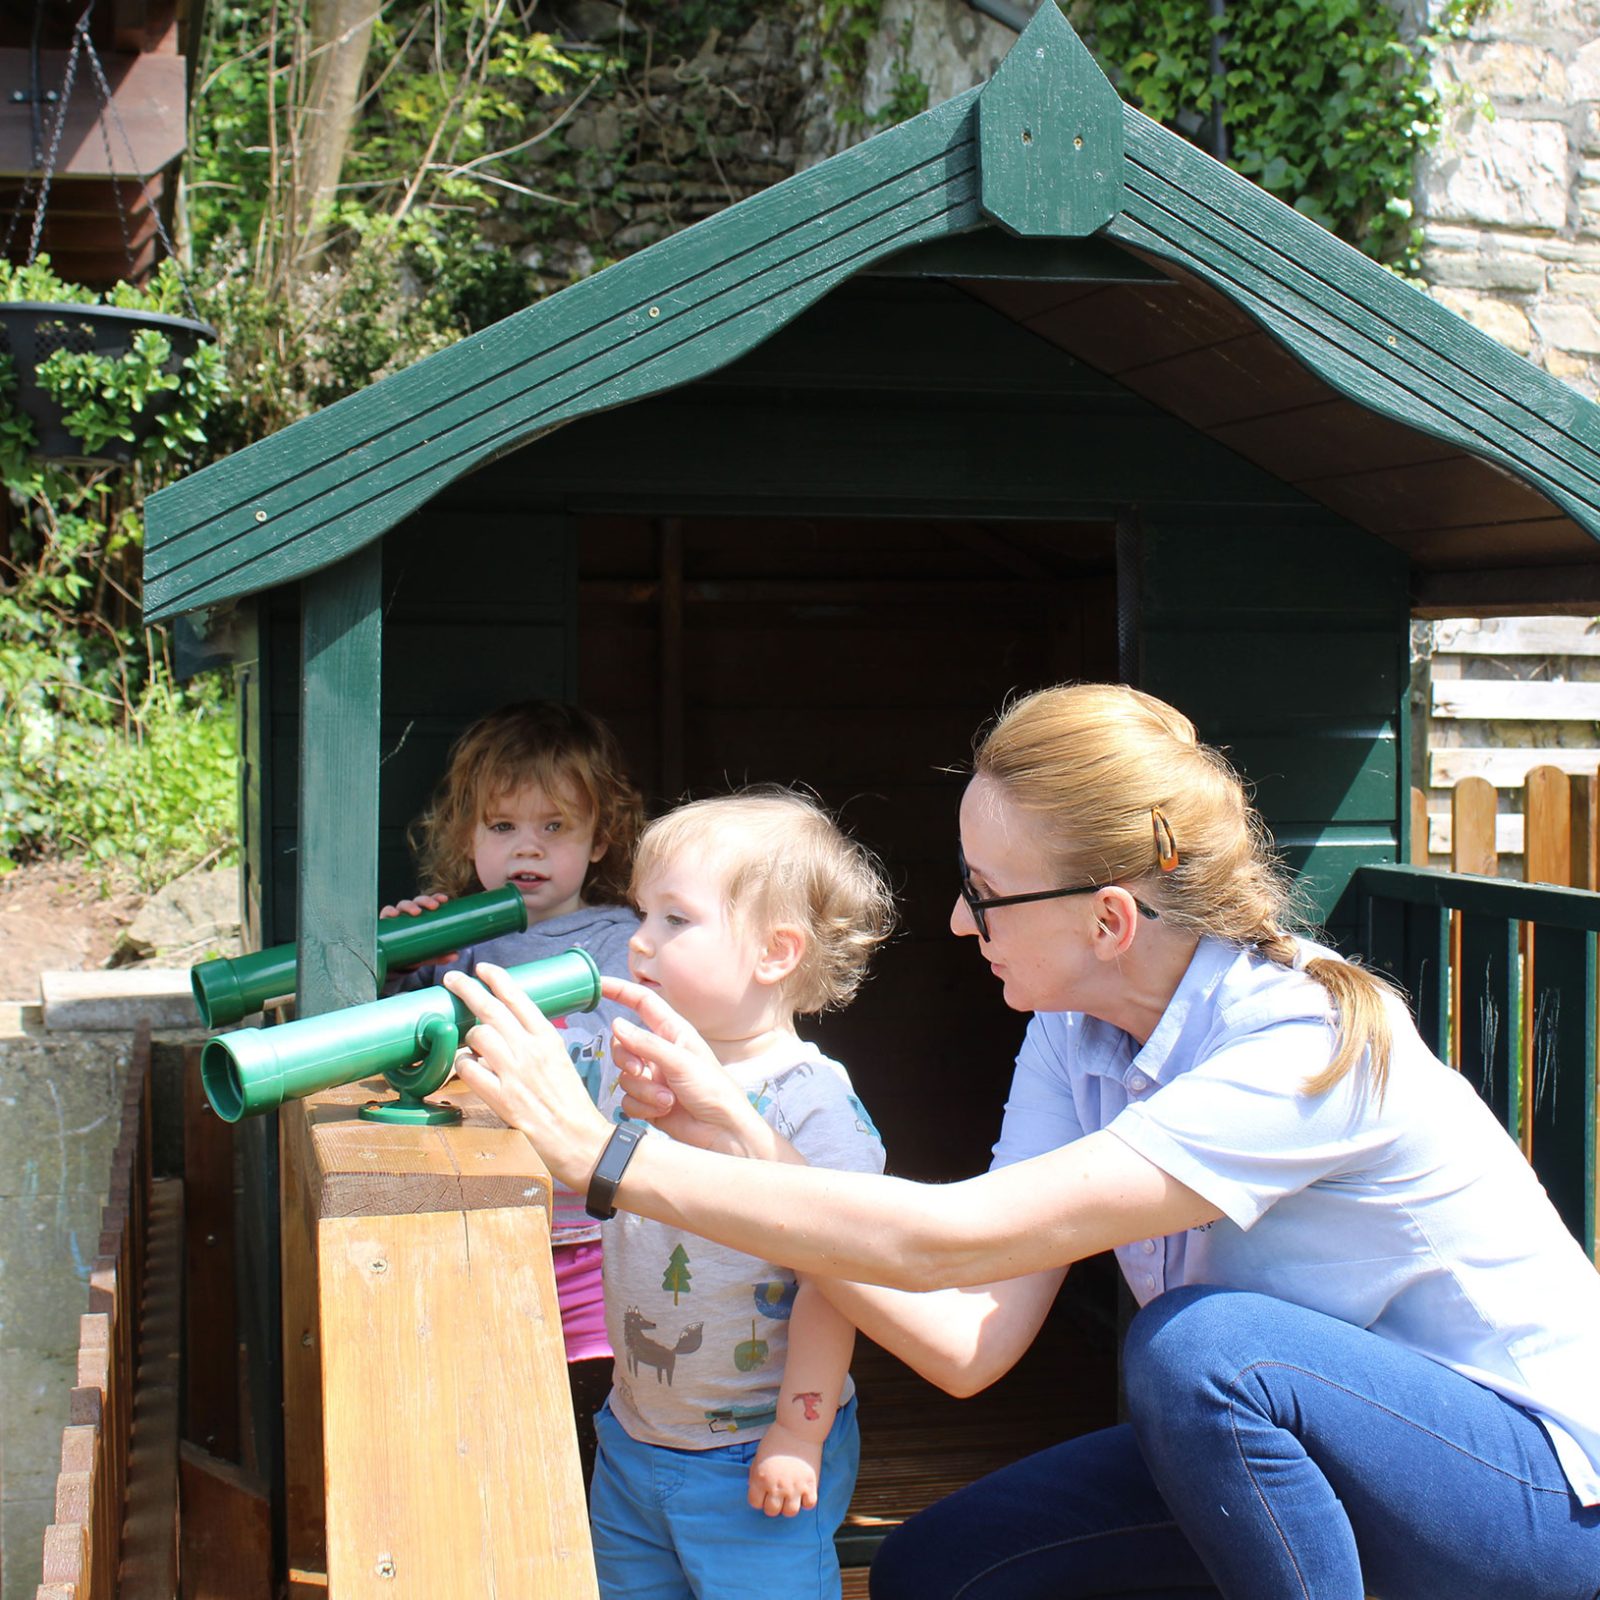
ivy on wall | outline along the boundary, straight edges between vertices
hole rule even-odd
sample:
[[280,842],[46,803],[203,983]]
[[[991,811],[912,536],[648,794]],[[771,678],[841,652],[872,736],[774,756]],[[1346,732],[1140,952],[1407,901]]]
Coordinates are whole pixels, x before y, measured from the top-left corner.
[[1206,0],[1078,0],[1070,12],[1076,27],[1123,97],[1148,115],[1206,148],[1219,120],[1224,132],[1223,158],[1238,171],[1381,262],[1414,274],[1420,242],[1410,199],[1417,156],[1438,134],[1444,108],[1430,70],[1441,41],[1462,35],[1487,9],[1492,0],[1447,0],[1430,28],[1406,40],[1395,12],[1384,0],[1230,0],[1216,9]]

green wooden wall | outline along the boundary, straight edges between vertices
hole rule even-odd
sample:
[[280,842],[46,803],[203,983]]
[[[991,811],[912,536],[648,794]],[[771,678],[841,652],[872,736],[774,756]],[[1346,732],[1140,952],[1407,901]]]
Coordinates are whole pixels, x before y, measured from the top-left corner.
[[[568,425],[462,479],[386,540],[379,889],[387,896],[410,884],[402,837],[458,728],[484,707],[526,693],[578,694],[575,598],[583,562],[606,564],[604,550],[580,551],[575,528],[608,516],[768,518],[752,537],[777,564],[811,518],[923,518],[990,530],[1007,527],[1061,570],[1105,571],[1103,528],[1115,521],[1134,531],[1119,579],[1129,674],[1190,712],[1258,784],[1260,804],[1291,863],[1307,872],[1320,913],[1333,917],[1350,872],[1363,861],[1395,860],[1400,838],[1407,618],[1405,564],[1396,552],[950,285],[936,282],[865,278],[842,288],[732,367],[688,387]],[[263,930],[283,938],[292,924],[293,771],[298,737],[293,594],[262,601],[259,802]],[[974,538],[970,568],[975,584],[1005,568]],[[929,641],[930,651],[960,652],[959,635]],[[656,683],[641,681],[639,703],[653,706]]]
[[[404,836],[443,770],[449,744],[479,713],[504,700],[534,696],[575,697],[576,545],[570,518],[462,512],[420,515],[385,540],[383,552],[382,692],[379,731],[378,888],[381,901],[417,888]],[[265,944],[294,940],[296,930],[301,686],[299,585],[257,597],[251,631],[255,660],[240,663],[245,805],[244,881]],[[336,810],[346,799],[336,790],[327,797]]]

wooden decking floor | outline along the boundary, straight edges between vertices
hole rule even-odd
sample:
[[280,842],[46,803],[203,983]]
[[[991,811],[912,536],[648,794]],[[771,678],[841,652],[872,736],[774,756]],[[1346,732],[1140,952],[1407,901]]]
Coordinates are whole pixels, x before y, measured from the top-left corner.
[[[944,1394],[871,1342],[861,1338],[852,1368],[858,1387],[863,1458],[844,1532],[845,1537],[885,1532],[926,1506],[991,1471],[1062,1440],[1115,1422],[1116,1390],[1115,1342],[1111,1317],[1085,1315],[1086,1304],[1066,1301],[1053,1313],[1029,1352],[1007,1376],[982,1394],[963,1401]],[[865,1565],[845,1570],[844,1600],[867,1595]]]

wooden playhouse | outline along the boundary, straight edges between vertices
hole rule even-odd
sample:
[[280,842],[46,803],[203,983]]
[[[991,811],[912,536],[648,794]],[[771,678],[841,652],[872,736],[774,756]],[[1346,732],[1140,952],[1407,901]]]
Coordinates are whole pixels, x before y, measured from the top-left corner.
[[[1450,913],[1423,896],[1387,922],[1364,909],[1361,874],[1408,859],[1408,633],[1412,616],[1600,607],[1600,409],[1120,101],[1054,6],[1044,5],[990,82],[719,214],[164,491],[149,504],[146,618],[188,622],[241,683],[245,907],[254,942],[299,941],[303,1014],[372,998],[375,907],[414,885],[403,838],[459,729],[487,707],[525,694],[577,698],[612,721],[655,804],[753,779],[812,784],[892,866],[906,927],[853,1007],[818,1030],[852,1070],[901,1174],[939,1179],[985,1165],[1020,1028],[970,947],[948,937],[958,776],[974,730],[1012,690],[1075,677],[1128,680],[1178,703],[1247,773],[1279,844],[1340,941],[1426,976]],[[583,1594],[593,1578],[565,1489],[560,1389],[495,1384],[493,1354],[544,1288],[496,1301],[484,1262],[538,1247],[539,1187],[492,1129],[349,1132],[349,1096],[241,1125],[240,1323],[251,1398],[245,1432],[276,1509],[276,1578],[304,1594]],[[1088,1272],[1041,1345],[1022,1404],[953,1412],[868,1355],[889,1403],[879,1426],[865,1381],[859,1535],[975,1471],[1114,1412],[1109,1280]],[[409,1321],[372,1289],[374,1260],[405,1261],[417,1297],[475,1313]],[[1593,908],[1579,895],[1590,1027],[1572,1080],[1593,1108]],[[542,1483],[496,1427],[559,1464]],[[1592,1185],[1592,1110],[1578,1147]],[[455,1373],[444,1400],[419,1376]]]

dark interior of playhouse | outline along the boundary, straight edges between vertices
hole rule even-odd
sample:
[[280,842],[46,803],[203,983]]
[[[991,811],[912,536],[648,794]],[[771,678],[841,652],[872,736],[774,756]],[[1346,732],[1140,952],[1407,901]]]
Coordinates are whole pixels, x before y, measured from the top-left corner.
[[[1340,396],[1216,289],[1127,251],[1096,245],[1078,261],[964,276],[913,257],[849,281],[748,354],[699,381],[549,431],[456,480],[384,537],[379,892],[387,900],[417,887],[404,839],[461,728],[493,705],[534,694],[575,699],[612,722],[652,809],[752,781],[804,784],[886,861],[901,901],[901,930],[850,1009],[814,1023],[814,1036],[848,1065],[885,1138],[891,1170],[916,1179],[953,1180],[986,1166],[1025,1019],[1007,1010],[974,942],[950,937],[957,805],[974,732],[1015,692],[1072,678],[1133,680],[1175,701],[1234,756],[1321,916],[1339,931],[1350,866],[1399,856],[1404,841],[1405,655],[1411,606],[1449,600],[1499,565],[1507,592],[1588,549],[1588,536],[1523,480]],[[1019,1368],[979,1398],[949,1400],[863,1341],[858,1358],[864,1453],[851,1527],[867,1535],[992,1466],[1116,1418],[1117,1276],[1102,1258],[1075,1269],[1042,1337]],[[243,681],[247,908],[252,943],[294,938],[299,665],[297,587],[282,584],[240,606],[234,656]]]

